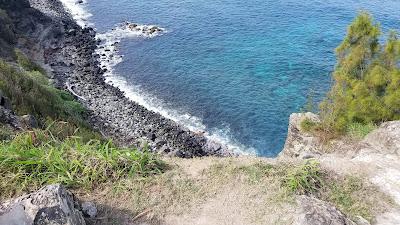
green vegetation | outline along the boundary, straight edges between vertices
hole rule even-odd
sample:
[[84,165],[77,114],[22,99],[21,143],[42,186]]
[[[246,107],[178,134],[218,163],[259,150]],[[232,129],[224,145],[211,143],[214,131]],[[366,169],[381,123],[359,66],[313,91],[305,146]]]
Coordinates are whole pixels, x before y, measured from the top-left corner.
[[312,195],[324,201],[330,202],[340,210],[351,218],[353,219],[357,216],[361,216],[371,222],[373,219],[376,212],[382,212],[386,205],[391,203],[390,198],[380,193],[376,187],[367,185],[362,179],[349,176],[340,177],[322,169],[317,161],[312,160],[291,168],[289,167],[286,171],[286,175],[281,183],[283,188],[288,191],[288,193]]
[[372,187],[366,186],[360,178],[352,177],[346,177],[339,180],[340,182],[333,181],[328,181],[327,187],[329,187],[324,194],[325,195],[323,198],[333,203],[344,213],[353,217],[359,215],[371,222],[374,218],[373,213],[377,208],[380,203],[377,201],[386,199],[390,204],[390,200],[384,196],[380,196],[374,199],[374,196],[370,196],[371,194],[376,195],[378,190]]
[[300,126],[301,130],[306,132],[310,132],[317,128],[318,124],[310,119],[308,118],[306,118],[301,121]]
[[78,137],[70,137],[61,141],[54,137],[52,133],[47,130],[37,130],[19,134],[10,142],[3,141],[0,145],[0,175],[2,178],[0,182],[0,189],[2,190],[0,198],[9,197],[17,192],[34,190],[44,185],[54,183],[61,183],[69,187],[93,187],[101,183],[118,181],[122,177],[145,176],[162,172],[164,166],[162,162],[154,155],[145,151],[142,152],[134,149],[121,149],[114,146],[110,141],[106,142],[95,140],[84,142]]
[[46,74],[45,70],[35,63],[33,62],[20,51],[21,50],[15,49],[15,54],[17,58],[17,62],[21,67],[27,71],[34,72],[34,71],[38,72],[34,78],[38,78],[43,81],[46,81],[45,84],[47,84],[47,78],[44,75]]
[[13,131],[9,128],[8,127],[3,125],[0,122],[0,141],[3,140],[7,140],[11,139],[11,138],[13,135]]
[[299,194],[312,194],[317,192],[323,185],[323,175],[319,167],[319,162],[311,160],[298,167],[293,168],[288,170],[287,174],[283,180],[283,185],[289,192]]
[[337,56],[337,65],[333,75],[335,83],[327,97],[321,104],[321,114],[323,121],[323,125],[338,132],[345,132],[348,125],[353,123],[366,124],[378,124],[384,121],[400,119],[400,41],[397,34],[392,30],[383,45],[379,42],[381,31],[379,26],[368,13],[362,12],[358,16],[348,28],[347,36],[336,50]]
[[347,125],[346,131],[349,136],[354,138],[355,139],[361,139],[363,138],[372,131],[376,129],[378,127],[374,124],[372,123],[364,124],[355,122],[353,123],[349,123],[351,124]]
[[[280,202],[292,202],[294,195],[309,195],[331,203],[348,216],[353,219],[360,215],[371,222],[376,214],[382,212],[390,202],[390,198],[381,193],[376,187],[370,186],[366,183],[362,179],[348,176],[339,176],[329,171],[322,168],[316,160],[309,160],[299,164],[291,164],[281,163],[276,165],[260,162],[238,166],[231,162],[227,162],[213,165],[208,171],[211,178],[216,179],[222,184],[226,184],[232,182],[237,186],[244,180],[251,186],[248,188],[264,188],[269,194],[274,193],[269,201]],[[213,186],[209,184],[208,187]]]
[[26,69],[36,69],[34,70],[22,71],[14,68],[3,61],[0,60],[0,90],[2,90],[5,95],[11,99],[14,109],[18,115],[29,114],[33,114],[43,122],[44,122],[48,119],[57,120],[62,120],[78,124],[84,124],[85,109],[68,93],[48,85],[48,80],[42,69],[28,60],[20,55],[19,57],[18,57],[22,67]]
[[103,183],[116,182],[122,178],[133,177],[144,177],[162,172],[165,165],[153,154],[146,151],[141,151],[134,149],[116,147],[112,142],[103,140],[101,136],[90,128],[85,122],[86,112],[82,105],[66,92],[57,89],[50,85],[44,70],[29,60],[21,51],[15,51],[19,68],[15,68],[7,63],[0,60],[0,89],[6,96],[10,98],[14,109],[18,115],[32,114],[39,120],[39,129],[14,134],[6,125],[0,125],[0,154],[0,174],[2,178],[0,182],[0,199],[14,196],[23,192],[33,191],[44,185],[54,183],[60,183],[73,188],[92,188]]

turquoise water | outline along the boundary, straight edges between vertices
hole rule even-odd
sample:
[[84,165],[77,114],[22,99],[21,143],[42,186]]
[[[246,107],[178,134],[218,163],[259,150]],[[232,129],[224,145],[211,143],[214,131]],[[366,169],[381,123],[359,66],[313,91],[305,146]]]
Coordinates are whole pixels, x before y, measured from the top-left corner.
[[400,0],[310,0],[306,1],[290,0],[179,0],[155,0],[151,1],[139,0],[89,0],[87,10],[94,15],[90,18],[99,32],[106,32],[115,27],[118,22],[129,21],[144,24],[156,24],[167,29],[167,33],[156,38],[149,39],[139,38],[122,40],[119,47],[120,54],[124,55],[123,62],[116,66],[115,73],[125,78],[133,85],[139,85],[141,90],[168,103],[169,107],[198,118],[209,132],[228,136],[232,141],[247,146],[243,150],[254,149],[259,156],[275,156],[282,148],[286,137],[288,118],[292,112],[298,112],[305,103],[307,94],[313,91],[316,101],[321,99],[329,88],[331,82],[330,75],[335,63],[334,48],[341,42],[347,27],[358,11],[363,9],[372,12],[385,31],[389,28],[400,29]]

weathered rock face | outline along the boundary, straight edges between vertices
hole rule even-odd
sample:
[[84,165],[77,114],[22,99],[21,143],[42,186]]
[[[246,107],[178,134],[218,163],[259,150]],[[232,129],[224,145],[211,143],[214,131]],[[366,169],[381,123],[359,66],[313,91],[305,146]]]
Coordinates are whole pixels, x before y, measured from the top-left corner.
[[84,225],[86,224],[81,212],[77,209],[79,208],[74,199],[73,195],[60,185],[49,185],[34,193],[26,195],[4,203],[0,205],[0,224],[9,225],[43,225],[47,224],[56,225]]
[[298,216],[292,225],[322,225],[326,224],[333,225],[357,225],[346,217],[346,216],[333,206],[328,203],[322,201],[312,197],[306,196],[299,196],[297,200],[299,206],[301,206],[298,213]]
[[309,112],[307,113],[294,113],[290,115],[288,130],[288,133],[284,148],[280,154],[281,156],[298,157],[306,158],[310,155],[315,154],[320,152],[321,145],[317,137],[302,131],[300,126],[301,122],[305,119],[309,119],[314,122],[320,122],[318,115]]
[[365,146],[363,149],[368,148],[372,151],[388,154],[392,154],[400,156],[400,121],[392,121],[381,124],[379,128],[373,131],[364,138],[361,144]]

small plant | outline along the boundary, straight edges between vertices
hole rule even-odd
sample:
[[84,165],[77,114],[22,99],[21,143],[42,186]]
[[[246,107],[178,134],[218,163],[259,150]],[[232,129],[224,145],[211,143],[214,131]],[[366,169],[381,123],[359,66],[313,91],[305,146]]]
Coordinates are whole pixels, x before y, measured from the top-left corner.
[[303,194],[313,194],[318,192],[323,185],[323,174],[319,166],[319,162],[312,160],[308,160],[303,164],[294,168],[288,170],[287,174],[284,178],[282,182],[283,187],[290,193]]
[[347,134],[351,137],[355,138],[356,139],[361,139],[363,138],[372,131],[376,129],[377,127],[375,124],[371,123],[366,124],[358,123],[352,123],[347,126]]
[[305,132],[310,132],[314,131],[318,124],[310,119],[308,118],[306,118],[301,121],[300,126],[301,130]]

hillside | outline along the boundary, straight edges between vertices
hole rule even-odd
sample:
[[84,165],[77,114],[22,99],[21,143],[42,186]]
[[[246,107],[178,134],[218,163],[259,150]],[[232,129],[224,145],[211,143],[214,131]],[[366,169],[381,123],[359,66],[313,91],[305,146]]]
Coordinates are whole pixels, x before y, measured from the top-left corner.
[[288,135],[285,147],[278,158],[267,158],[235,155],[224,146],[209,140],[205,136],[191,131],[127,99],[120,90],[105,83],[95,52],[97,42],[93,28],[80,28],[57,0],[0,0],[0,177],[0,225],[39,224],[79,225],[90,224],[163,224],[168,225],[191,224],[306,224],[364,225],[369,224],[394,225],[400,223],[400,121],[385,122],[365,136],[348,134],[326,138],[326,134],[304,129],[304,121],[314,125],[322,122],[318,115],[310,113],[292,114],[289,120]]

